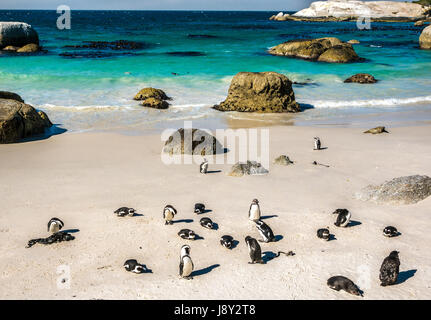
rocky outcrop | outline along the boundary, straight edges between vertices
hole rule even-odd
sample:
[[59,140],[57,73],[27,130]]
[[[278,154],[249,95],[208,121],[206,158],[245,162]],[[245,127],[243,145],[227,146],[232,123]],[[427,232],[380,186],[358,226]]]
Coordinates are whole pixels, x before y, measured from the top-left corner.
[[12,46],[20,48],[28,44],[34,44],[39,45],[39,40],[37,32],[32,28],[29,24],[21,22],[0,22],[0,50],[8,46]]
[[378,80],[373,77],[372,75],[364,73],[358,73],[360,74],[356,74],[344,80],[344,83],[356,83],[365,84],[376,83]]
[[274,72],[240,72],[234,76],[231,82],[226,100],[214,106],[214,109],[221,111],[256,112],[265,113],[299,112],[301,107],[296,103],[291,81],[284,75]]
[[294,163],[294,162],[290,160],[288,156],[284,155],[282,155],[274,159],[273,163],[276,164],[286,166]]
[[45,129],[52,125],[45,113],[39,113],[31,106],[20,101],[21,99],[18,95],[18,99],[11,98],[7,99],[0,98],[0,143],[11,143],[16,142],[24,138],[32,136],[32,135],[44,133]]
[[370,201],[381,204],[413,204],[425,199],[426,198],[431,195],[431,178],[424,175],[414,175],[412,176],[408,176],[396,178],[379,185],[369,185],[360,192],[355,195],[358,200]]
[[310,7],[302,10],[294,14],[295,17],[333,17],[337,18],[341,17],[354,18],[362,17],[379,18],[405,18],[418,19],[424,16],[427,8],[418,4],[405,2],[389,1],[367,1],[345,0],[330,0],[326,1],[318,1],[311,3]]
[[190,154],[197,155],[207,155],[224,153],[224,149],[219,141],[213,136],[209,133],[203,130],[197,129],[188,129],[180,128],[171,135],[167,140],[163,148],[163,152],[170,155]]
[[18,53],[33,53],[39,51],[39,46],[37,44],[31,43],[32,44],[28,44],[22,47],[15,51]]
[[24,100],[17,94],[12,92],[4,91],[0,91],[0,99],[9,99],[16,100],[20,102],[24,103]]
[[283,12],[280,12],[276,15],[274,15],[269,18],[269,20],[280,21],[287,21],[290,16],[290,15],[286,13],[285,15]]
[[373,128],[366,131],[363,133],[379,134],[384,133],[388,133],[388,132],[385,128],[384,126],[380,126]]
[[241,163],[239,162],[233,165],[230,172],[227,174],[230,176],[240,177],[244,175],[263,175],[268,173],[270,172],[266,169],[259,163],[255,161],[248,161],[245,163]]
[[272,55],[285,56],[309,60],[336,63],[342,63],[359,61],[361,59],[356,53],[351,45],[343,42],[337,38],[331,37],[325,37],[327,38],[312,39],[304,40],[304,39],[288,41],[271,48],[267,51]]
[[155,108],[160,109],[166,109],[170,106],[169,105],[166,101],[166,100],[170,100],[171,98],[167,96],[165,92],[163,90],[150,87],[149,88],[145,88],[141,90],[135,95],[134,100],[142,101],[141,105],[147,107]]
[[347,42],[347,43],[352,44],[358,44],[361,42],[359,40],[353,39],[348,41]]
[[430,50],[431,48],[431,26],[427,26],[422,32],[419,38],[419,44],[421,49],[425,49]]

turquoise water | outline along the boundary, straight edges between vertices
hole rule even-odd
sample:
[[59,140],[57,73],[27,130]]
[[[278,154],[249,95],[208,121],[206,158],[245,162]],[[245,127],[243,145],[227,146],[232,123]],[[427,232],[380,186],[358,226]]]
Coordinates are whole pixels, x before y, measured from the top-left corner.
[[[29,23],[38,31],[45,54],[29,56],[0,55],[0,89],[19,93],[27,102],[47,112],[53,121],[72,131],[124,128],[134,129],[173,126],[175,122],[186,120],[230,126],[234,119],[243,119],[246,126],[258,123],[321,125],[334,124],[349,126],[361,125],[365,122],[418,123],[431,120],[431,51],[419,50],[418,38],[423,27],[414,27],[412,23],[371,23],[371,30],[357,30],[355,22],[321,23],[268,21],[273,12],[103,11],[72,11],[72,30],[57,30],[56,25],[56,11],[0,11],[0,21],[23,21]],[[305,111],[296,115],[254,115],[233,113],[225,114],[214,110],[209,107],[225,99],[232,76],[241,71],[274,71],[285,74],[293,81],[309,83],[305,85],[293,85],[297,101],[305,106]],[[289,39],[334,36],[344,40],[357,39],[362,43],[354,46],[359,56],[366,59],[364,63],[344,64],[331,64],[312,62],[268,55],[265,50]],[[169,110],[150,110],[142,108],[132,98],[139,89],[148,86],[160,88],[173,98]],[[119,50],[77,49],[64,46],[79,45],[91,40],[100,41],[127,40],[141,42],[142,48],[135,50]],[[372,73],[380,82],[371,85],[343,84],[344,79],[358,72]],[[99,57],[93,58],[95,51]]]

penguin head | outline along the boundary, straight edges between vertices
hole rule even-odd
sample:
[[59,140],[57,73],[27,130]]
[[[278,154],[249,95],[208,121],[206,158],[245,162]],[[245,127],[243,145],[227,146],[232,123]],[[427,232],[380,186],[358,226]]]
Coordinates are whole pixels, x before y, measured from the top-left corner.
[[181,257],[185,255],[190,255],[190,253],[191,249],[189,245],[183,245],[181,248]]
[[398,258],[399,251],[394,250],[394,251],[391,252],[389,256],[394,258]]
[[251,236],[246,236],[245,238],[245,242],[248,243],[253,239]]
[[128,210],[128,215],[131,216],[133,216],[135,212],[135,209],[133,208],[128,208],[127,212]]
[[258,199],[253,199],[252,202],[252,204],[259,204],[259,203]]

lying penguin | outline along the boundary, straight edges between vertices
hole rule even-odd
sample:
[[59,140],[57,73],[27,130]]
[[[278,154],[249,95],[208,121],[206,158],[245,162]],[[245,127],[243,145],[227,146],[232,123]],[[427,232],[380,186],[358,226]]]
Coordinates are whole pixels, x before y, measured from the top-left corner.
[[214,225],[211,219],[206,217],[202,218],[200,220],[201,227],[202,226],[205,228],[209,229],[213,229],[214,227]]
[[122,207],[113,212],[118,215],[116,216],[122,217],[127,216],[125,215],[132,217],[130,216],[134,216],[135,212],[135,209],[126,207]]
[[192,274],[194,267],[194,266],[190,256],[190,246],[186,245],[183,245],[181,249],[180,259],[179,270],[179,276],[183,278],[188,280],[192,279],[191,273]]
[[383,235],[387,237],[394,237],[399,235],[399,233],[397,229],[395,227],[391,226],[386,226],[388,227],[385,227],[383,231]]
[[233,245],[233,241],[234,241],[233,237],[229,235],[224,235],[223,237],[222,235],[220,242],[222,246],[228,249],[231,249]]
[[349,224],[351,216],[351,213],[346,209],[338,209],[334,211],[333,214],[337,214],[337,218],[335,223],[333,224],[339,227],[347,227],[348,223]]
[[138,274],[143,273],[148,271],[146,267],[143,265],[138,263],[137,260],[133,259],[128,259],[124,264],[125,269],[130,272],[136,273]]
[[317,230],[317,237],[324,240],[328,241],[330,238],[330,234],[329,229],[325,228],[322,228]]
[[330,288],[335,290],[338,291],[343,290],[351,294],[358,296],[362,296],[362,294],[357,286],[349,279],[343,276],[333,276],[327,280],[327,284]]
[[195,232],[189,229],[181,229],[178,233],[178,234],[182,239],[191,240],[195,240],[196,236]]
[[194,213],[198,214],[202,214],[205,213],[205,205],[201,203],[196,203],[194,209]]

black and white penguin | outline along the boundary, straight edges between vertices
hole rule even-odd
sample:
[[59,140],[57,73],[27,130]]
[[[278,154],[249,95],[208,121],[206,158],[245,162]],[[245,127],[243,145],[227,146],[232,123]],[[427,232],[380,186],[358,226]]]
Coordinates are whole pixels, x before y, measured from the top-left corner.
[[178,233],[179,236],[184,239],[191,240],[195,240],[196,235],[195,232],[189,229],[181,229]]
[[173,224],[173,221],[172,221],[174,217],[177,213],[177,211],[174,207],[170,205],[166,205],[163,211],[163,217],[165,221],[165,225],[169,224]]
[[337,218],[335,223],[333,224],[339,227],[345,227],[349,224],[351,216],[351,213],[346,209],[338,209],[334,211],[333,214],[337,214]]
[[319,137],[314,137],[314,150],[320,150],[321,148],[321,142]]
[[200,173],[205,174],[208,172],[208,162],[204,157],[204,163],[203,161],[200,165]]
[[268,243],[266,242],[271,242],[275,241],[275,237],[273,232],[272,230],[267,224],[260,220],[259,220],[255,222],[258,230],[263,239],[258,241]]
[[52,217],[48,223],[48,232],[55,233],[59,232],[64,226],[64,223],[59,219],[54,217],[53,219]]
[[113,212],[118,216],[123,217],[127,215],[128,216],[134,216],[135,212],[135,209],[126,207],[122,207]]
[[256,221],[260,220],[261,216],[261,213],[258,199],[253,199],[249,209],[249,220],[256,222]]
[[398,251],[392,251],[389,256],[385,258],[381,266],[379,278],[381,282],[381,286],[383,286],[392,285],[396,283],[398,278],[399,273],[400,259],[399,261]]
[[137,260],[133,259],[128,259],[124,264],[125,269],[130,272],[137,273],[143,273],[147,271],[147,270],[144,265],[138,263]]
[[233,245],[233,240],[234,240],[232,236],[228,235],[224,235],[223,237],[222,235],[220,242],[222,246],[226,248],[231,249]]
[[180,263],[179,266],[179,276],[188,280],[192,278],[191,274],[192,274],[194,267],[193,263],[190,256],[190,247],[188,246],[183,246],[181,249]]
[[343,290],[351,294],[359,296],[363,296],[362,295],[358,287],[349,279],[343,276],[334,276],[330,278],[329,278],[327,282],[327,285],[332,289],[337,290],[335,291]]
[[328,241],[330,238],[330,234],[329,229],[325,228],[322,228],[317,230],[317,237],[324,240]]
[[203,214],[205,211],[205,205],[201,203],[196,203],[194,209],[194,213],[199,214]]
[[245,241],[248,247],[251,260],[252,261],[248,263],[251,264],[258,263],[263,264],[264,262],[262,258],[261,252],[261,248],[257,240],[249,236],[248,235],[245,239]]
[[391,226],[386,226],[388,227],[385,227],[383,231],[383,235],[387,237],[394,237],[399,235],[399,233],[397,229],[395,227]]
[[211,219],[206,217],[202,218],[200,220],[201,227],[202,226],[205,228],[209,229],[213,229],[213,223]]

